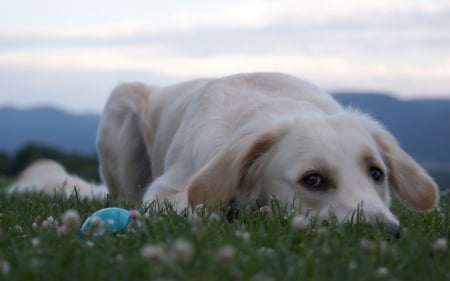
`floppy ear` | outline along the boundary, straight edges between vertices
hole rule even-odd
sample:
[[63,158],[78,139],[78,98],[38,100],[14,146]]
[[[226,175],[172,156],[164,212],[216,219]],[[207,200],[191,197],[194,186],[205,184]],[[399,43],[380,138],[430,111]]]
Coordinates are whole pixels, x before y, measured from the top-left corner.
[[189,203],[195,206],[199,204],[204,204],[210,209],[214,209],[221,206],[226,206],[233,197],[238,189],[243,192],[250,192],[256,180],[258,170],[264,162],[272,147],[276,144],[280,137],[280,130],[275,130],[257,135],[253,135],[241,136],[232,142],[193,177],[187,188]]
[[428,174],[420,165],[416,163],[414,159],[401,149],[394,137],[381,127],[374,132],[374,137],[382,151],[383,157],[390,171],[389,178],[390,184],[400,199],[408,206],[415,209],[424,211],[434,208],[438,204],[439,196],[439,191],[437,186],[433,180]]

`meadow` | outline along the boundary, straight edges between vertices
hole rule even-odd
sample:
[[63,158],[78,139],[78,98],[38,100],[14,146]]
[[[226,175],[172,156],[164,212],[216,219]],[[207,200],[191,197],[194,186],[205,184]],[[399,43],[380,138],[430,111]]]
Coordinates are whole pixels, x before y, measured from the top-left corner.
[[[0,192],[0,280],[225,280],[439,280],[450,280],[450,257],[448,248],[450,200],[447,196],[441,200],[440,209],[429,213],[412,212],[395,201],[392,208],[402,224],[399,235],[388,234],[383,227],[368,225],[360,214],[355,215],[356,223],[339,225],[331,219],[325,223],[305,218],[282,208],[274,201],[272,205],[253,213],[242,208],[238,215],[231,209],[224,209],[210,214],[203,209],[188,210],[181,215],[168,208],[149,206],[139,208],[142,223],[123,232],[114,234],[106,234],[94,240],[79,236],[79,221],[67,219],[67,211],[78,213],[81,221],[97,210],[114,205],[110,200],[86,201],[73,196],[69,198],[39,194],[15,195],[10,197]],[[126,204],[121,207],[129,209],[134,207]]]

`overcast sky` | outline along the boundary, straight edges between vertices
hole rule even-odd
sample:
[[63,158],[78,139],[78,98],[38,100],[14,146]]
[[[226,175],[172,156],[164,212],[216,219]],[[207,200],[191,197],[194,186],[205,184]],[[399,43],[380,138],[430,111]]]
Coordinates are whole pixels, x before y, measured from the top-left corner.
[[107,0],[0,0],[0,105],[12,105],[26,107],[37,105],[56,105],[75,112],[100,112],[111,89],[119,82],[136,80],[163,85],[203,76],[216,77],[240,72],[271,71],[285,72],[307,79],[327,90],[358,90],[385,91],[404,98],[425,97],[450,97],[450,0],[317,0],[313,1],[267,0],[263,1],[241,0],[176,1],[168,0],[129,0],[125,1]]

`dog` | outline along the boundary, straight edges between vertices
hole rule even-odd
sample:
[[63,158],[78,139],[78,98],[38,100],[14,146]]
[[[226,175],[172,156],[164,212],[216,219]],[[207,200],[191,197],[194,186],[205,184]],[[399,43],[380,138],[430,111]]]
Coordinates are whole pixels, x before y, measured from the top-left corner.
[[[198,79],[167,87],[148,86],[142,83],[124,83],[115,88],[106,104],[97,134],[97,150],[100,162],[100,172],[112,199],[146,203],[167,201],[178,211],[201,204],[210,209],[216,209],[237,201],[242,206],[267,205],[274,196],[284,205],[302,212],[312,212],[322,219],[327,218],[331,211],[340,222],[349,221],[353,213],[359,208],[370,223],[382,223],[390,230],[398,229],[399,221],[390,210],[390,187],[406,206],[419,211],[427,211],[437,206],[439,198],[438,187],[430,176],[399,145],[393,136],[378,123],[367,115],[356,110],[342,107],[327,93],[305,81],[282,73],[252,73],[234,75],[217,79]],[[27,169],[15,184],[10,187],[10,193],[28,190],[64,190],[68,195],[74,188],[84,197],[104,197],[107,192],[69,174],[56,162],[40,161]],[[44,179],[45,173],[54,179]]]

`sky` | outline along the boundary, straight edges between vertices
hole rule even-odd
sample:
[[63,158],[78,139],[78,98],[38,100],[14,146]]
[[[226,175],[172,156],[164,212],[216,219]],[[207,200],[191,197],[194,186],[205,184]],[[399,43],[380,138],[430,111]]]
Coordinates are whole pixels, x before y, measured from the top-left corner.
[[156,85],[166,85],[200,77],[218,77],[241,72],[275,71],[288,73],[305,79],[328,91],[366,91],[387,92],[404,99],[434,97],[450,98],[450,0],[318,0],[312,1],[290,0],[179,0],[126,0],[0,0],[0,106],[9,105],[23,107],[46,105],[57,106],[73,112],[100,112],[111,90],[120,82],[139,81]]

